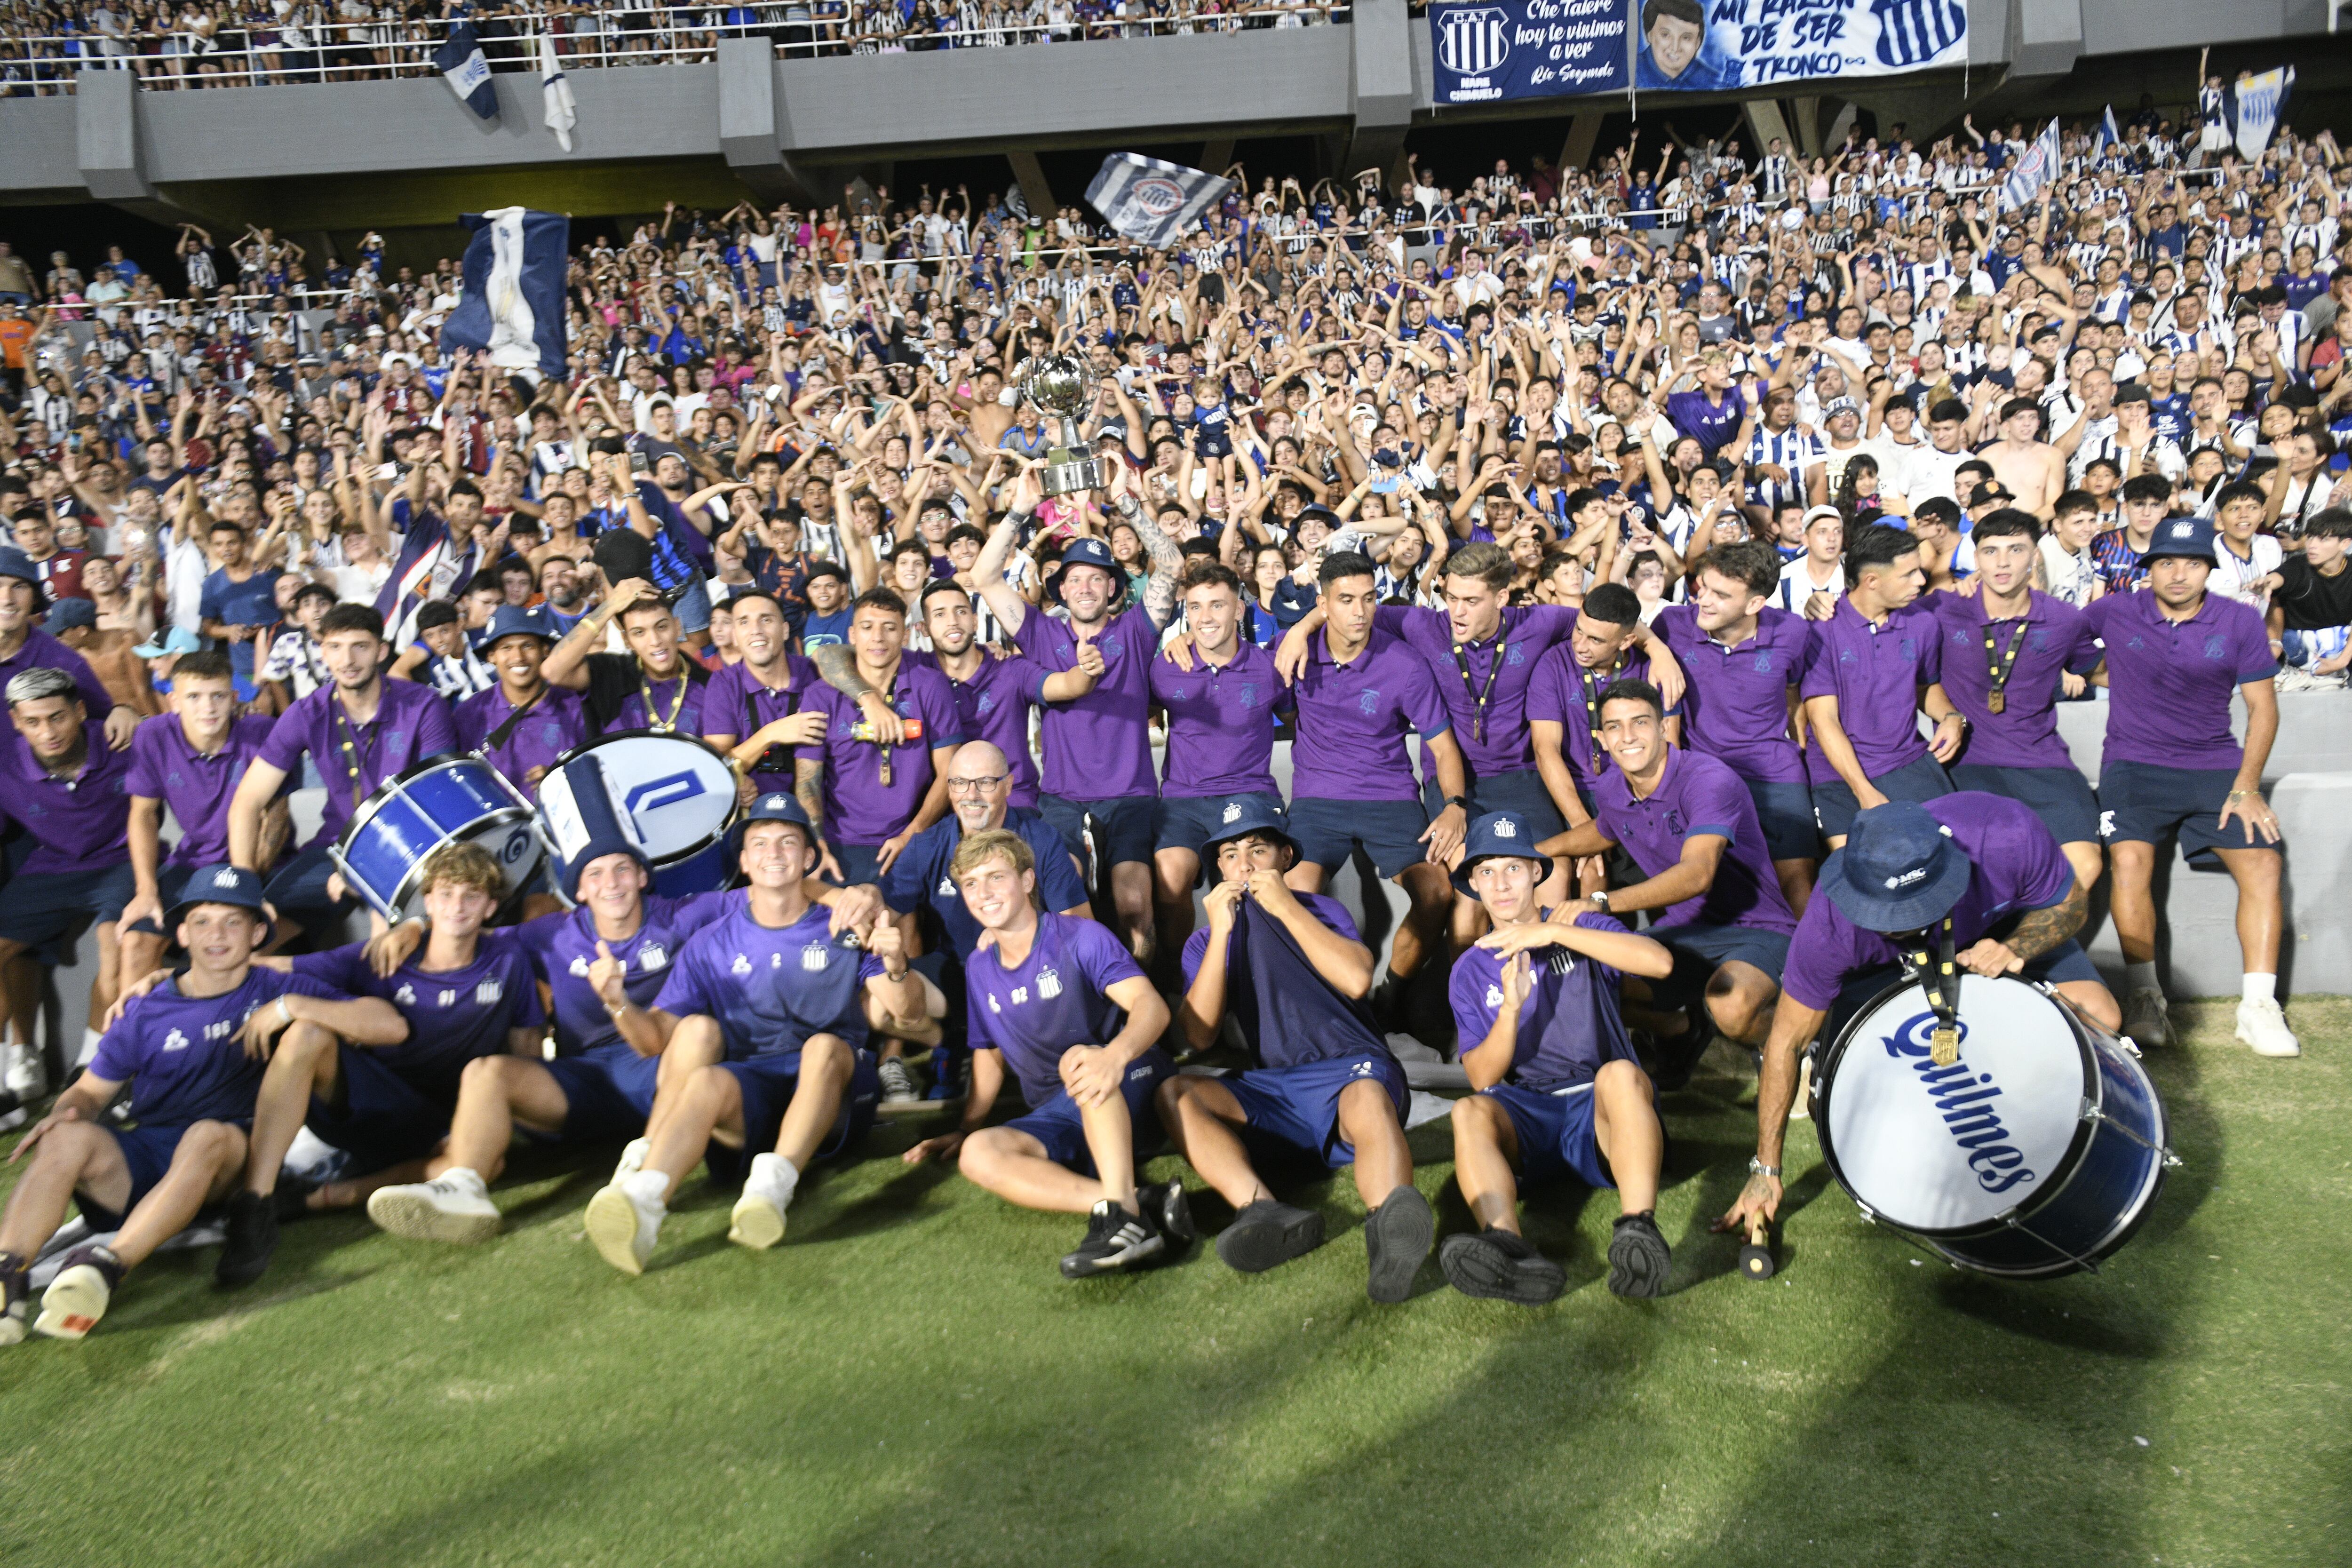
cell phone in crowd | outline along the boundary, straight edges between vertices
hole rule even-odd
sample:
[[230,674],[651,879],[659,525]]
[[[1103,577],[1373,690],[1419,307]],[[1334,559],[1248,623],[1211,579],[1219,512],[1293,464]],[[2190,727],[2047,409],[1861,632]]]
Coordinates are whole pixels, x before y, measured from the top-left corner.
[[640,474],[648,471],[649,464],[646,456],[642,450],[634,450],[629,455],[629,467],[633,473]]

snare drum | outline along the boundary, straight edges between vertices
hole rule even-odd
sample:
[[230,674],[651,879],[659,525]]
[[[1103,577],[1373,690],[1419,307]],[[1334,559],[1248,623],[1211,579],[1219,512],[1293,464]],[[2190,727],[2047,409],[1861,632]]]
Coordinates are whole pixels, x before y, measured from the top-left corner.
[[510,897],[535,875],[544,852],[528,800],[487,762],[473,754],[446,754],[423,761],[394,779],[385,781],[360,805],[330,855],[349,888],[388,921],[394,923],[421,910],[424,861],[433,851],[449,843],[478,844],[499,860]]
[[2130,1046],[2082,1017],[2042,985],[1969,974],[1961,981],[1959,1058],[1951,1068],[1936,1068],[1929,1054],[1935,1018],[1924,988],[1908,980],[1888,987],[1853,1017],[1816,1066],[1811,1114],[1831,1172],[1871,1220],[1905,1231],[1959,1267],[2014,1279],[2047,1278],[2089,1268],[2122,1247],[2152,1207],[2170,1163],[2165,1112],[2153,1085]]
[[597,834],[597,824],[609,816],[639,847],[653,868],[653,890],[677,898],[721,888],[734,869],[728,853],[728,836],[740,813],[739,780],[719,752],[693,737],[637,732],[600,737],[567,752],[548,770],[539,787],[539,815],[548,844],[561,862],[567,863]]

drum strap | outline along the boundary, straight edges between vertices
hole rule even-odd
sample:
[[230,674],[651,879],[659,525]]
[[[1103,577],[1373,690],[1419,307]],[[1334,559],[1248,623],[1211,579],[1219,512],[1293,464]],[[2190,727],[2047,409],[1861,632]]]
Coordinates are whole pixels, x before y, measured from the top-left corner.
[[545,698],[549,689],[549,683],[542,682],[540,690],[522,705],[513,708],[508,717],[486,736],[480,750],[486,757],[505,744],[523,718]]
[[1958,1047],[1958,1008],[1961,977],[1958,965],[1952,918],[1948,914],[1939,924],[1934,950],[1922,943],[1904,953],[1907,964],[1926,992],[1937,1022],[1931,1037],[1930,1060],[1937,1067],[1948,1067],[1957,1061]]

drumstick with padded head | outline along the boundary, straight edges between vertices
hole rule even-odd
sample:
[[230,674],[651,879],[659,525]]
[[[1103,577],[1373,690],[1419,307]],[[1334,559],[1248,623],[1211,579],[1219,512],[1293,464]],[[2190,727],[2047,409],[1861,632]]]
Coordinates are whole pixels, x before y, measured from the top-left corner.
[[1739,1250],[1738,1266],[1742,1277],[1751,1280],[1768,1280],[1775,1274],[1777,1265],[1771,1249],[1769,1223],[1760,1212],[1749,1215],[1747,1228],[1749,1241]]

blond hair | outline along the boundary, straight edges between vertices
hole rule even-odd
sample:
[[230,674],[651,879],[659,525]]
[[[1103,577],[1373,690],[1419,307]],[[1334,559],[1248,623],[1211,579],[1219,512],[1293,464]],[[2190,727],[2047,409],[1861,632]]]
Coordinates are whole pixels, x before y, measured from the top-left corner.
[[505,876],[496,858],[479,845],[463,842],[446,845],[429,854],[425,860],[420,892],[429,892],[437,885],[453,883],[460,887],[476,889],[496,901],[503,899],[507,890]]
[[1034,871],[1034,856],[1026,842],[1011,830],[998,828],[968,835],[962,839],[951,862],[950,876],[958,882],[992,858],[1002,858],[1008,861],[1016,874]]

